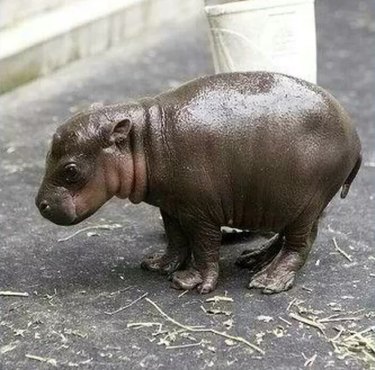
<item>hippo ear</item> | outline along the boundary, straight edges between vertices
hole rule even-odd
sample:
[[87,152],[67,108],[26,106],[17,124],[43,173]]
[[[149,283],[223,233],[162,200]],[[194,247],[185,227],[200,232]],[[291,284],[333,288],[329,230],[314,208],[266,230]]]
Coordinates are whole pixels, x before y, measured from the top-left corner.
[[127,138],[132,126],[130,119],[126,118],[119,120],[111,123],[113,124],[112,129],[110,136],[110,140],[111,142],[116,144],[117,145],[121,145]]

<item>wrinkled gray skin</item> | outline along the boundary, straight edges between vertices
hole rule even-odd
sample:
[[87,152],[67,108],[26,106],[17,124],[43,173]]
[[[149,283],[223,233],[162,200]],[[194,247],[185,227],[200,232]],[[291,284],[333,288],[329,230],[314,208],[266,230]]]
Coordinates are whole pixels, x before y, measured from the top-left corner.
[[43,216],[58,224],[67,225],[76,224],[93,213],[111,197],[129,198],[133,203],[145,202],[160,208],[169,243],[164,254],[146,257],[142,263],[143,268],[168,274],[174,287],[182,289],[197,289],[201,294],[215,290],[219,272],[220,227],[224,225],[258,231],[272,231],[278,233],[262,249],[244,253],[237,261],[238,265],[249,267],[254,274],[249,284],[249,288],[260,288],[266,293],[279,292],[291,288],[297,271],[303,266],[317,234],[319,217],[334,195],[342,188],[341,196],[345,197],[361,163],[359,139],[348,115],[336,100],[327,92],[318,86],[280,74],[256,72],[222,74],[196,79],[178,88],[152,98],[141,99],[133,103],[93,107],[88,111],[75,115],[57,129],[48,155],[46,173],[35,201]]

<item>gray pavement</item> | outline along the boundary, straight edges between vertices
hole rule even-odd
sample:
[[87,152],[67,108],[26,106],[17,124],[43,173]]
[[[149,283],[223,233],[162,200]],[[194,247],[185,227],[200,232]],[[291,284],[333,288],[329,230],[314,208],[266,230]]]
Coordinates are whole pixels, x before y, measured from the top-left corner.
[[[200,18],[166,26],[159,34],[148,35],[102,56],[75,63],[51,76],[31,83],[0,98],[0,291],[28,292],[30,297],[0,297],[0,369],[80,368],[85,369],[189,369],[222,368],[245,369],[300,369],[311,358],[312,368],[356,369],[373,367],[371,348],[363,344],[354,352],[345,352],[342,344],[350,332],[366,329],[375,323],[375,255],[374,251],[375,141],[375,7],[373,1],[319,0],[317,6],[319,65],[319,84],[332,91],[354,117],[363,143],[364,164],[346,200],[335,199],[330,206],[307,264],[299,275],[295,287],[287,293],[269,296],[245,289],[249,277],[247,271],[233,266],[237,255],[244,249],[259,244],[261,237],[225,244],[222,249],[222,271],[217,290],[207,297],[191,292],[179,297],[181,292],[171,289],[166,278],[143,271],[138,266],[143,255],[164,248],[165,240],[157,209],[143,204],[136,206],[114,199],[86,222],[71,228],[58,227],[42,219],[34,205],[34,196],[43,172],[43,163],[50,136],[63,118],[95,101],[113,102],[157,93],[192,78],[212,72],[206,25]],[[145,294],[168,314],[184,325],[201,325],[244,338],[260,347],[264,354],[253,351],[246,344],[211,333],[177,332],[178,327],[165,319],[145,297],[116,314],[108,314],[133,302]],[[85,226],[116,225],[110,230],[97,230],[98,236],[90,236],[83,232],[64,242],[58,240]],[[323,334],[319,328],[299,322],[300,317],[330,318],[324,325]],[[233,302],[210,303],[205,300],[216,295],[231,297]],[[136,322],[161,323],[161,327],[157,325],[136,328],[127,324]],[[334,345],[328,340],[341,331],[336,346],[341,353],[334,353]],[[349,255],[349,259],[335,249],[332,238]],[[203,311],[202,306],[207,310],[218,310],[216,316]],[[363,335],[371,339],[371,330]]]

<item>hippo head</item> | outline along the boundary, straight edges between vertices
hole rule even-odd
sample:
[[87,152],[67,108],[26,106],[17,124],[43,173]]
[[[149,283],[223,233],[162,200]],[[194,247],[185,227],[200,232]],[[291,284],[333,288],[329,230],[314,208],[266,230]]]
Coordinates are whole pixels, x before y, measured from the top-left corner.
[[125,104],[121,105],[101,106],[94,105],[87,111],[75,115],[58,128],[53,137],[51,146],[47,156],[45,174],[36,198],[36,204],[43,216],[58,225],[72,225],[80,222],[91,215],[113,196],[124,198],[131,197],[134,186],[134,163],[131,148],[131,131],[137,107],[133,104]]

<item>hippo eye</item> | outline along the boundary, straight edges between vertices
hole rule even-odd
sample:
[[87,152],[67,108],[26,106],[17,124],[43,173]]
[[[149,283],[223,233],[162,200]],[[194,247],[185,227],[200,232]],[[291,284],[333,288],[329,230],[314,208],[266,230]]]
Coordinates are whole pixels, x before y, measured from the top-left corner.
[[75,183],[79,181],[80,177],[78,169],[76,165],[77,164],[69,164],[64,167],[64,177],[67,183]]

